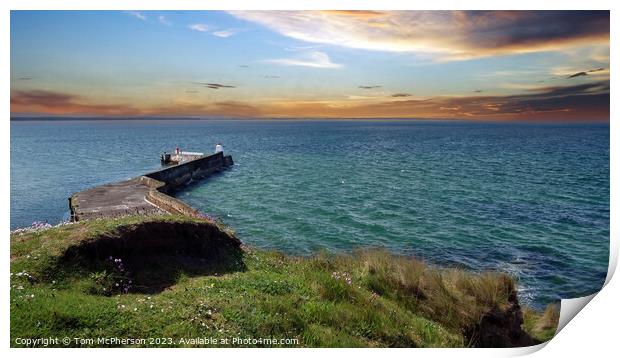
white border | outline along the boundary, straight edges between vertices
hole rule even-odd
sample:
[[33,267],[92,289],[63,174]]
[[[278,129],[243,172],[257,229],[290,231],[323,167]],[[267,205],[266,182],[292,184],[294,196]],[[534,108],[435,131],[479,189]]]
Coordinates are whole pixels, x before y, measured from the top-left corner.
[[573,0],[565,0],[561,4],[536,0],[508,0],[504,1],[488,0],[472,0],[467,2],[456,0],[439,0],[415,3],[407,0],[340,0],[314,0],[310,1],[296,0],[264,0],[260,1],[244,0],[199,0],[128,0],[120,2],[115,1],[95,0],[88,1],[78,0],[61,0],[52,2],[44,0],[5,0],[3,5],[10,9],[65,9],[114,10],[118,9],[127,10],[163,10],[167,9],[182,10],[231,10],[235,9],[258,10],[287,10],[297,9],[301,10],[350,9],[439,10],[463,10],[484,9],[499,10],[510,9],[533,10],[555,10],[559,9],[572,10],[595,9],[604,10],[613,8],[613,1],[597,0],[588,0],[587,3]]
[[[404,0],[381,0],[373,1],[351,0],[309,0],[305,1],[251,0],[203,1],[193,0],[132,0],[118,1],[92,0],[88,1],[80,0],[49,1],[41,0],[6,0],[1,2],[0,23],[3,29],[0,44],[4,50],[0,60],[4,69],[1,74],[3,102],[2,107],[5,118],[1,123],[2,147],[5,158],[2,179],[2,215],[0,227],[5,233],[9,233],[10,188],[9,176],[10,128],[9,122],[10,104],[10,10],[45,9],[121,10],[210,9],[216,10],[237,9],[267,10],[272,9],[422,9],[430,10],[449,9],[510,9],[533,10],[568,9],[611,9],[611,60],[616,60],[617,48],[613,42],[618,33],[618,1],[587,0],[587,2],[570,0],[555,2],[535,0],[506,1],[486,0],[459,1],[455,0],[438,0],[416,3]],[[606,286],[583,311],[538,353],[541,357],[567,355],[591,356],[616,351],[618,307],[620,300],[620,286],[617,280],[609,282],[617,265],[618,244],[617,219],[611,214],[610,265]],[[274,350],[222,349],[205,351],[201,349],[169,350],[146,349],[136,350],[122,349],[113,351],[92,349],[87,351],[76,349],[72,350],[47,350],[44,354],[80,355],[143,354],[161,356],[180,352],[193,356],[202,356],[206,354],[229,355],[246,354],[280,357],[295,355],[307,356],[319,354],[348,354],[365,356],[387,353],[368,350],[354,350],[278,349]],[[405,356],[418,355],[442,357],[456,355],[467,357],[524,355],[539,350],[542,346],[514,349],[438,349],[392,350],[387,354]],[[1,328],[3,346],[8,350],[10,334],[8,302],[9,292],[9,241],[6,240],[2,280],[0,284],[5,310]],[[612,214],[618,206],[617,192],[618,174],[613,162],[618,152],[618,144],[610,140],[611,175],[610,208]],[[611,119],[610,124],[610,137],[618,137],[618,125]],[[31,350],[12,349],[11,353],[19,356],[33,354]],[[611,118],[618,112],[618,105],[611,100]],[[611,83],[617,83],[615,73],[611,71]]]

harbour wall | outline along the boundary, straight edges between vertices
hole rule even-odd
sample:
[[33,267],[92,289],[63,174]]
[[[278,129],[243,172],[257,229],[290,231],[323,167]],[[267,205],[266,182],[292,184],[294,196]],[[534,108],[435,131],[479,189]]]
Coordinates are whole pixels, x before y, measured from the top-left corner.
[[109,218],[132,214],[141,214],[145,215],[164,212],[195,217],[201,213],[182,201],[170,196],[174,191],[194,180],[200,180],[233,165],[233,161],[230,155],[226,156],[221,152],[193,160],[159,170],[122,182],[107,184],[76,193],[69,198],[69,204],[72,221],[99,218]]
[[204,178],[229,166],[233,165],[233,161],[231,156],[224,156],[223,151],[215,154],[193,160],[143,175],[144,176],[164,183],[165,185],[159,188],[159,191],[166,193],[171,192],[193,180]]

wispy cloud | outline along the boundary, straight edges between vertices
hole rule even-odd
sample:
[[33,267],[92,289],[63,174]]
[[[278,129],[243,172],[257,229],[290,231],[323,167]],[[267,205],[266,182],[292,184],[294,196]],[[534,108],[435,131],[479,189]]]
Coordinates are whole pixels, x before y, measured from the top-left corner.
[[378,18],[383,17],[384,13],[380,11],[368,10],[324,10],[320,12],[322,13],[332,15],[336,15],[357,18]]
[[399,98],[400,97],[409,97],[412,95],[408,93],[394,93],[396,94],[392,94],[391,97]]
[[560,51],[584,45],[596,45],[609,46],[609,11],[335,11],[230,11],[234,16],[263,25],[283,35],[307,42],[378,51],[422,53],[439,60],[460,60],[490,56],[547,51]]
[[226,29],[224,30],[220,30],[212,32],[212,35],[217,36],[215,37],[227,38],[235,35],[242,31],[241,29]]
[[130,105],[122,104],[96,104],[90,103],[85,99],[80,96],[61,92],[42,90],[29,90],[27,91],[14,91],[11,95],[11,112],[18,112],[58,114],[83,114],[106,115],[134,115],[140,113],[137,109]]
[[292,58],[272,59],[264,60],[264,62],[280,65],[291,66],[298,66],[318,68],[342,68],[344,65],[332,62],[328,55],[326,53],[317,51],[312,51],[307,53],[301,57],[297,58]]
[[606,70],[603,68],[595,68],[597,69],[593,69],[586,71],[582,71],[574,73],[568,76],[567,78],[572,78],[584,76],[588,76],[589,73],[600,72]]
[[358,87],[358,88],[363,89],[377,89],[383,87],[379,85],[361,85],[359,86]]
[[166,26],[172,26],[172,22],[171,22],[163,15],[159,15],[158,18],[159,23],[160,23]]
[[147,16],[138,11],[127,11],[126,13],[130,15],[143,21],[145,21],[147,20]]
[[232,85],[228,85],[217,83],[197,82],[193,82],[191,83],[201,85],[203,86],[211,89],[230,88],[236,88],[236,86]]
[[188,25],[188,29],[189,28],[192,30],[200,32],[208,32],[211,28],[209,25],[200,23],[195,23],[197,24],[192,24]]

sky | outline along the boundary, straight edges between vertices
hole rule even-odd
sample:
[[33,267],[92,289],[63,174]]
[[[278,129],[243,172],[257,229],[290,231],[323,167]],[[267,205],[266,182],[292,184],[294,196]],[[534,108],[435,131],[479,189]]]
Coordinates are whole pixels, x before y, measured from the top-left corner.
[[12,117],[47,116],[263,118],[425,118],[491,120],[609,121],[610,84],[609,11],[337,11],[11,11],[11,113]]

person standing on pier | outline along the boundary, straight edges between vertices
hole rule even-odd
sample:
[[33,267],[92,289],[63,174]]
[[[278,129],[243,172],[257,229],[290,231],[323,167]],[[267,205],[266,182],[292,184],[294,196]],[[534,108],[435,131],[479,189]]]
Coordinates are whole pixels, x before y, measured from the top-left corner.
[[223,145],[222,147],[221,143],[217,143],[216,147],[215,148],[215,153],[223,152]]

